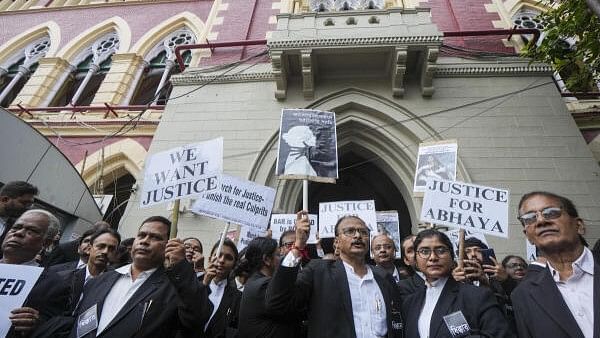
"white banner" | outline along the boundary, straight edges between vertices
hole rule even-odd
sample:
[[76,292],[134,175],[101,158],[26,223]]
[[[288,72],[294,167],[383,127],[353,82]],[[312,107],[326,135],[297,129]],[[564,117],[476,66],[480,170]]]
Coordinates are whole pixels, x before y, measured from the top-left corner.
[[308,179],[313,181],[334,183],[338,175],[336,124],[335,113],[315,110],[301,109],[286,109],[282,110],[278,149],[278,156],[276,168],[276,174],[283,179]]
[[[295,230],[295,226],[296,214],[272,214],[271,217],[270,228],[272,232],[272,238],[278,241],[282,234],[284,232],[288,230]],[[317,215],[313,214],[309,214],[310,226],[310,230],[309,237],[307,243],[309,244],[313,244],[317,243],[317,229],[318,225],[317,220]]]
[[509,226],[508,221],[509,191],[492,187],[481,186],[457,181],[450,181],[433,179],[428,182],[425,192],[420,221],[455,227],[499,237],[508,238],[508,232]]
[[386,234],[394,241],[396,249],[396,258],[401,258],[402,251],[401,248],[401,244],[399,226],[399,218],[397,210],[392,210],[388,211],[376,211],[377,227],[377,234]]
[[30,266],[10,264],[4,264],[0,263],[0,337],[5,337],[11,326],[11,321],[9,320],[10,312],[14,309],[22,307],[23,304],[31,290],[37,281],[44,268]]
[[222,174],[219,178],[220,189],[216,191],[205,194],[198,198],[191,209],[192,212],[221,220],[254,228],[258,230],[266,231],[269,224],[269,220],[275,197],[275,189],[242,179],[228,175]]
[[536,246],[531,243],[530,243],[528,239],[525,239],[526,245],[526,247],[527,261],[532,262],[537,260],[537,250]]
[[264,231],[249,227],[243,226],[241,226],[240,229],[239,242],[238,240],[237,246],[238,252],[244,249],[249,244],[251,240],[257,237],[264,237],[265,235]]
[[[459,229],[454,229],[446,232],[444,233],[448,236],[452,243],[455,254],[457,254],[458,250],[459,238]],[[484,235],[483,234],[471,231],[465,231],[465,240],[469,238],[476,238],[480,240],[489,248],[489,245]]]
[[319,203],[319,238],[331,238],[335,237],[335,225],[340,217],[351,215],[359,217],[364,221],[371,231],[371,237],[377,232],[377,220],[374,200],[364,200],[360,201],[343,201]]
[[452,181],[456,180],[457,144],[455,140],[449,140],[440,142],[424,143],[419,145],[416,172],[415,170],[414,192],[424,192],[428,179],[448,180]]
[[146,167],[144,175],[144,183],[140,200],[140,207],[145,207],[186,197],[205,193],[217,189],[219,185],[217,177],[222,171],[223,165],[223,138],[218,138],[209,141],[182,146],[154,154],[146,160]]

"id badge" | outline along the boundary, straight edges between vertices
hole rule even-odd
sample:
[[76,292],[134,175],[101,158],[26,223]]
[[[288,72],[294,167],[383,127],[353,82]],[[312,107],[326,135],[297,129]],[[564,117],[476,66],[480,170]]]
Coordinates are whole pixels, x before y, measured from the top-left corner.
[[450,333],[453,338],[459,338],[469,336],[471,329],[467,321],[462,312],[463,311],[459,311],[449,314],[443,317],[443,319]]
[[81,338],[94,330],[98,328],[97,308],[97,304],[95,304],[84,312],[79,315],[77,322],[77,338]]

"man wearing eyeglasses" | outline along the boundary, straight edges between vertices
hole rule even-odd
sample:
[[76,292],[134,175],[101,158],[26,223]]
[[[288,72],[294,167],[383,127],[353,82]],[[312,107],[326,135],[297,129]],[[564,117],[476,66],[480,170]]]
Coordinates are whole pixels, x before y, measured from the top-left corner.
[[546,267],[526,277],[513,292],[511,296],[513,304],[519,337],[571,337],[600,338],[600,264],[593,256],[590,250],[584,246],[581,239],[584,232],[584,224],[572,202],[566,198],[552,193],[535,191],[523,196],[519,204],[519,214],[518,218],[524,227],[524,232],[528,239],[542,251],[547,262]]
[[340,260],[313,260],[299,272],[300,261],[305,250],[310,228],[307,211],[302,211],[297,214],[296,225],[296,240],[290,252],[286,255],[271,281],[266,294],[266,305],[273,313],[290,314],[298,310],[306,310],[308,314],[308,337],[315,338],[324,337],[354,337],[358,338],[387,337],[402,337],[404,325],[401,318],[401,299],[393,280],[384,270],[366,264],[366,254],[368,253],[370,232],[363,220],[355,216],[345,216],[339,219],[335,227],[335,244],[340,254]]
[[372,243],[371,250],[373,259],[378,267],[380,267],[390,273],[394,279],[397,284],[402,277],[401,277],[399,272],[394,262],[396,254],[396,249],[395,245],[393,241],[387,234],[381,234],[376,236],[372,239]]

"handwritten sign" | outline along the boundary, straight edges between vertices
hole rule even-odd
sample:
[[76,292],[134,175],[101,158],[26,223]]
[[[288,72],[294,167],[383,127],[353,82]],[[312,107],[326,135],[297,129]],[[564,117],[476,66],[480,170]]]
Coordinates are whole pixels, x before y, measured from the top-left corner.
[[508,238],[508,218],[509,196],[508,190],[471,184],[457,181],[450,181],[433,179],[428,181],[425,193],[421,215],[421,221],[454,227],[499,237]]
[[218,190],[204,194],[192,206],[191,211],[195,213],[254,228],[263,232],[267,229],[275,197],[275,189],[252,182],[231,176],[223,174],[219,176],[220,185]]
[[0,263],[0,337],[5,337],[11,326],[11,322],[9,318],[11,310],[22,307],[24,302],[43,271],[43,268],[38,267],[10,264],[4,264]]
[[141,195],[140,204],[142,208],[173,200],[179,199],[189,196],[198,195],[215,190],[219,187],[217,176],[222,172],[223,164],[223,138],[218,138],[208,141],[184,146],[157,153],[150,157],[146,162],[146,169],[144,175],[144,183]]
[[377,220],[374,200],[364,200],[360,201],[349,201],[327,202],[319,204],[319,238],[331,238],[335,237],[335,225],[339,219],[345,216],[351,215],[359,217],[364,221],[371,231],[371,235],[377,234]]
[[[296,214],[272,214],[271,217],[270,228],[272,232],[272,238],[278,241],[281,236],[285,231],[290,230],[295,230],[295,226]],[[313,214],[309,214],[310,226],[310,230],[309,237],[307,243],[310,244],[315,244],[317,241],[317,215]]]

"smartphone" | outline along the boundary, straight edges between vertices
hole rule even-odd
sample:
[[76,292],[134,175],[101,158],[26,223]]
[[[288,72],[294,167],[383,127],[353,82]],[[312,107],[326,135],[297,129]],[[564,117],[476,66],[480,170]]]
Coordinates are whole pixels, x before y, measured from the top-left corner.
[[496,258],[494,250],[495,249],[489,248],[491,249],[483,249],[481,250],[482,258],[482,265],[495,265],[495,264],[491,259],[492,256],[495,260]]

